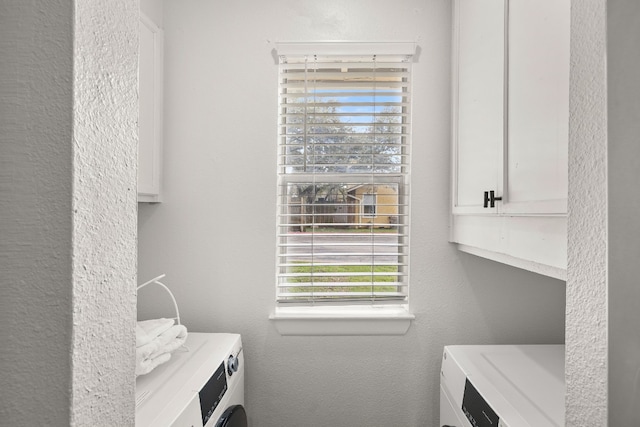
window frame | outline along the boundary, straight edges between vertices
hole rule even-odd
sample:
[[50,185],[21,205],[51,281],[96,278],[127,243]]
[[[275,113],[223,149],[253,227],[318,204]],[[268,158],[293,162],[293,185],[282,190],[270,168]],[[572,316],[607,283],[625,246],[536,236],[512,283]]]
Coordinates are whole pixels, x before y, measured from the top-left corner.
[[[405,292],[405,299],[396,303],[379,305],[374,303],[362,305],[344,304],[329,304],[316,306],[315,304],[280,304],[276,302],[275,312],[270,315],[278,331],[283,335],[400,335],[406,333],[414,317],[409,311],[409,294],[408,287]],[[381,53],[388,55],[405,55],[412,58],[417,46],[413,42],[387,43],[350,43],[346,42],[332,43],[279,43],[276,51],[279,56],[308,54],[337,55],[377,55]],[[367,193],[374,198],[373,213],[365,214],[364,197],[361,203],[360,214],[363,218],[375,218],[379,215],[378,205],[378,197],[376,193]],[[278,185],[282,185],[282,182],[295,182],[296,179],[280,179]],[[399,185],[409,187],[408,176]],[[402,225],[408,230],[409,219]],[[408,260],[407,271],[406,286],[408,286]],[[280,263],[276,261],[277,271]],[[408,232],[405,240],[408,242]]]

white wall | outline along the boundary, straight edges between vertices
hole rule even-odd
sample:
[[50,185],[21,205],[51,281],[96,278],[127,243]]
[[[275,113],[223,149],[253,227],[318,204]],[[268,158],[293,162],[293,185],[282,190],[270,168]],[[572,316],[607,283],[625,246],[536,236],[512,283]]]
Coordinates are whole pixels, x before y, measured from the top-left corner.
[[163,18],[164,14],[163,9],[163,0],[140,0],[140,11],[153,21],[158,27],[163,28]]
[[572,3],[571,38],[570,134],[569,145],[568,258],[566,326],[566,426],[607,426],[607,149],[606,24],[606,0],[586,0]]
[[135,412],[135,334],[137,247],[137,194],[138,44],[139,0],[116,2],[101,0],[75,2],[73,37],[74,72],[73,77],[73,196],[72,204],[73,230],[72,266],[73,270],[73,328],[71,354],[72,374],[72,425],[133,425]]
[[[376,0],[327,1],[293,0],[214,2],[202,0],[165,1],[165,104],[164,203],[139,206],[139,282],[167,272],[166,282],[175,293],[184,323],[193,331],[242,333],[246,355],[246,400],[251,426],[437,426],[439,407],[439,365],[443,345],[459,343],[563,343],[565,283],[457,252],[448,242],[450,101],[450,0],[402,0],[395,2]],[[411,307],[417,318],[404,337],[281,337],[267,318],[274,308],[277,110],[277,67],[271,53],[274,41],[340,40],[415,41],[422,47],[414,68]],[[139,316],[143,318],[173,313],[165,295],[150,292],[139,295]]]
[[4,426],[134,425],[134,339],[136,264],[136,233],[137,41],[138,1],[110,2],[97,0],[81,2],[3,2],[0,6],[0,120],[0,272],[0,317],[3,326],[0,335],[0,424]]
[[0,425],[68,425],[70,407],[71,369],[70,360],[72,301],[71,296],[72,165],[71,122],[72,100],[72,5],[59,2],[44,3],[38,11],[30,3],[16,2],[10,7],[0,7],[0,96],[0,271],[0,317],[3,327],[0,333]]
[[608,421],[610,426],[640,426],[640,414],[637,407],[639,399],[640,381],[640,311],[637,306],[640,299],[640,287],[637,282],[640,275],[640,221],[640,175],[640,82],[637,71],[640,67],[640,3],[635,0],[609,0],[607,4],[607,71],[608,93],[608,216],[609,249],[608,260],[609,276],[608,297],[609,315],[608,334],[609,344],[608,361],[609,373],[608,378],[609,402]]

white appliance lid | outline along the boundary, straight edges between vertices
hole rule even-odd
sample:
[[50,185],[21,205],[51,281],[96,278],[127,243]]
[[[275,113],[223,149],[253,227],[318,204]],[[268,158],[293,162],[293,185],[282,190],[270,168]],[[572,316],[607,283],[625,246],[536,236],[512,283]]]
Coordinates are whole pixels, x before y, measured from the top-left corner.
[[564,349],[564,345],[497,345],[493,346],[448,346],[449,350],[463,370],[467,377],[478,390],[486,401],[499,416],[504,425],[511,427],[527,426],[536,427],[563,427],[565,410]]

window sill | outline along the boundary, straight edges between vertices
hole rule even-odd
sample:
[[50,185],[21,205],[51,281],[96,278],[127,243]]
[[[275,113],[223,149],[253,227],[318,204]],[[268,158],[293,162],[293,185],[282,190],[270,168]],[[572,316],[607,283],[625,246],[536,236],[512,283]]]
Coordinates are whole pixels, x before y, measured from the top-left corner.
[[390,307],[386,306],[378,307],[303,307],[277,308],[275,313],[268,318],[273,321],[278,332],[284,336],[335,336],[374,335],[405,335],[415,317],[403,306]]

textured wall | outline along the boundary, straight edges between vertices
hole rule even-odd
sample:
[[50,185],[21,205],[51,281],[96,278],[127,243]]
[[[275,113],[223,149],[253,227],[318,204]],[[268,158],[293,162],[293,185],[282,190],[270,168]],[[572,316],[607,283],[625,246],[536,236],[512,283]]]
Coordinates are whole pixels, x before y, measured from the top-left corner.
[[[450,0],[359,0],[295,1],[287,0],[219,2],[190,0],[165,2],[165,105],[164,202],[139,206],[139,281],[144,281],[164,272],[175,294],[184,323],[193,331],[228,331],[242,333],[246,357],[246,399],[251,427],[346,426],[436,427],[439,413],[439,371],[442,345],[460,343],[525,343],[564,342],[564,283],[455,251],[448,242],[450,100]],[[414,76],[411,260],[411,307],[417,318],[404,337],[281,337],[267,318],[274,310],[277,111],[277,67],[271,52],[276,41],[341,40],[416,40],[421,49]],[[171,304],[163,293],[145,289],[139,297],[139,315],[143,317],[172,313]]]
[[609,271],[608,295],[609,311],[609,409],[608,414],[610,426],[640,426],[640,413],[637,407],[640,400],[640,311],[637,306],[640,299],[640,287],[637,282],[640,275],[640,221],[638,215],[640,208],[639,172],[640,168],[640,80],[638,76],[640,64],[640,4],[637,0],[609,0],[607,4],[607,38],[608,116],[608,137],[609,245],[608,267]]
[[567,386],[566,409],[566,425],[578,427],[607,426],[607,159],[606,28],[606,0],[587,0],[572,3],[569,176],[568,269],[566,303],[566,376]]
[[137,119],[138,115],[137,74],[139,2],[135,0],[114,2],[109,0],[77,1],[75,7],[74,56],[73,187],[73,317],[72,363],[73,371],[72,425],[134,425],[134,394],[136,278],[136,223]]
[[45,425],[60,426],[69,424],[71,377],[70,352],[71,337],[72,169],[72,44],[73,12],[71,2],[4,2],[0,3],[0,141],[0,285],[0,426]]

